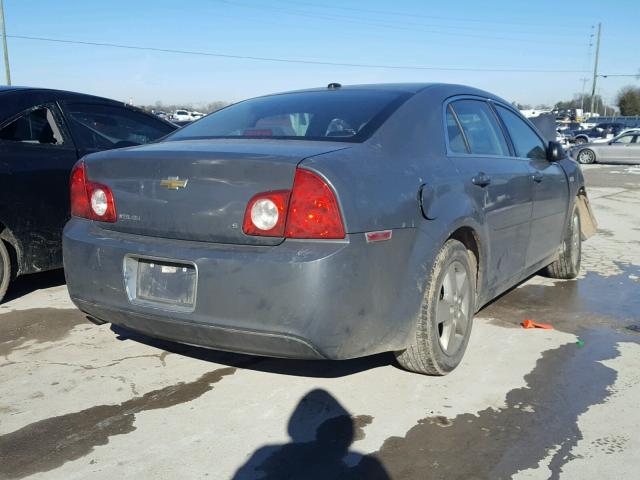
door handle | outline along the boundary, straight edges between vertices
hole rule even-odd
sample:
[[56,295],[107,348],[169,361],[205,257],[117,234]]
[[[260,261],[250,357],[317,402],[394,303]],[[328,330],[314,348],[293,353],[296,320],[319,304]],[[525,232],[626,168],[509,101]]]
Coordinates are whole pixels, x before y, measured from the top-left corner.
[[488,186],[491,182],[491,178],[483,172],[479,172],[478,174],[471,179],[472,183],[477,186],[484,187]]
[[537,172],[532,175],[533,182],[539,183],[543,181],[543,174],[539,173],[541,172]]

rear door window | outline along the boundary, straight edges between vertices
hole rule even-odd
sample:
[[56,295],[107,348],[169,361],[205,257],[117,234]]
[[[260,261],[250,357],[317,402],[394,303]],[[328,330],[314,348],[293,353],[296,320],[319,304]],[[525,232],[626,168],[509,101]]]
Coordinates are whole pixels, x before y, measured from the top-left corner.
[[67,118],[72,135],[83,148],[92,149],[105,149],[144,144],[155,140],[173,131],[172,127],[154,117],[128,108],[111,105],[84,103],[67,103],[65,107]]
[[479,100],[468,100],[456,100],[450,104],[451,108],[455,111],[456,116],[463,130],[472,154],[478,155],[509,156],[509,149],[505,138],[495,116],[486,102]]
[[496,105],[496,109],[506,127],[513,144],[517,157],[541,160],[546,160],[546,151],[545,144],[530,126],[517,115],[511,111],[501,106]]
[[29,110],[0,129],[0,140],[32,144],[62,145],[64,142],[61,130],[54,116],[52,109],[46,106],[41,106]]

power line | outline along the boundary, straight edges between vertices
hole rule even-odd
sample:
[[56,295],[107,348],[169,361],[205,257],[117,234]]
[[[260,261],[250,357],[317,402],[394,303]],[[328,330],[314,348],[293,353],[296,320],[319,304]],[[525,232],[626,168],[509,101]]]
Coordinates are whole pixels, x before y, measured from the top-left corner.
[[[342,10],[345,11],[354,11],[360,13],[371,13],[383,15],[389,15],[413,18],[423,18],[427,19],[451,21],[474,23],[491,24],[523,25],[539,27],[539,24],[528,22],[518,22],[503,20],[503,21],[492,19],[475,19],[459,17],[451,17],[427,15],[403,11],[404,12],[385,10],[380,10],[357,7],[349,7],[341,5],[337,6],[332,6],[324,4],[315,4],[308,2],[292,0],[279,0],[281,2],[317,8]],[[570,26],[563,25],[563,29],[569,28],[578,29],[582,29],[582,27]]]
[[[298,2],[294,1],[280,0],[281,2],[327,9],[337,10],[342,13],[343,10],[357,10],[359,14],[357,17],[341,15],[333,13],[323,13],[306,10],[299,10],[287,8],[275,7],[279,11],[295,14],[303,14],[307,16],[314,16],[320,18],[347,20],[355,20],[359,23],[364,23],[363,21],[371,20],[377,22],[383,22],[388,26],[399,25],[405,27],[409,25],[425,28],[441,28],[487,32],[495,32],[495,28],[479,28],[475,26],[455,26],[439,24],[426,24],[403,20],[390,21],[386,19],[368,18],[362,16],[362,12],[368,12],[380,14],[384,11],[376,10],[347,8],[341,6],[337,8],[326,5],[313,5],[306,2]],[[398,15],[410,18],[414,20],[418,17],[427,18],[434,20],[440,20],[451,21],[443,17],[436,17],[417,15],[386,11],[383,15]],[[217,0],[228,4],[247,7],[264,9],[266,7],[234,1],[226,0]],[[533,34],[539,37],[542,33],[538,30],[534,32],[521,30],[515,32],[511,31],[503,31],[503,33],[514,34],[523,34],[528,35]],[[558,36],[575,37],[575,34],[554,32],[554,36]],[[274,10],[273,6],[269,6],[268,10]]]
[[640,72],[633,74],[599,74],[598,77],[606,78],[611,77],[634,77],[638,79],[640,78]]
[[[373,26],[377,27],[403,31],[418,32],[458,37],[464,37],[515,42],[558,45],[557,41],[497,36],[483,35],[467,33],[462,33],[439,30],[427,30],[424,28],[414,28],[407,26],[406,21],[401,25],[385,23],[378,23],[381,21],[370,21],[357,19],[353,17],[331,14],[325,14],[313,12],[268,6],[248,4],[235,1],[225,0],[213,0],[221,3],[238,7],[276,12],[280,12],[285,14],[294,16],[343,22],[360,25]],[[563,42],[563,45],[580,45],[576,43],[574,44]]]
[[287,58],[254,56],[190,50],[173,49],[102,42],[72,40],[46,37],[19,35],[6,35],[10,38],[26,40],[79,45],[95,46],[165,53],[192,55],[242,60],[298,64],[377,69],[412,70],[483,72],[510,73],[585,73],[585,70],[564,70],[499,67],[478,68],[468,67],[450,67],[415,65],[398,65],[355,63],[331,61],[319,61]]

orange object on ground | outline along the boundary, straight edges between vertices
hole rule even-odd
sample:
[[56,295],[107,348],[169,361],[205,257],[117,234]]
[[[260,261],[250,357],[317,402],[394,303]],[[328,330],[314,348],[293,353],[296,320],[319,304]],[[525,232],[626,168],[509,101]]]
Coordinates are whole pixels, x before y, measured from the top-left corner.
[[551,330],[555,328],[552,325],[544,323],[536,322],[527,319],[523,321],[521,325],[526,329],[535,328],[547,329]]

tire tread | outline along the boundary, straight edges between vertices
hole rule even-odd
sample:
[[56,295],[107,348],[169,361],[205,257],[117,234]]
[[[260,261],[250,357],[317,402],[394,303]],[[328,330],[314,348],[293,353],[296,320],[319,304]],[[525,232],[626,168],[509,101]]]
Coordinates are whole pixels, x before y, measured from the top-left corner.
[[[433,343],[430,337],[435,334],[429,320],[428,310],[429,306],[429,299],[433,298],[434,281],[443,265],[448,259],[453,251],[462,248],[467,252],[472,273],[473,295],[475,295],[475,279],[474,275],[477,271],[477,261],[473,253],[457,240],[450,239],[445,244],[436,257],[429,275],[429,281],[425,289],[424,299],[421,304],[415,339],[405,350],[396,353],[397,362],[405,369],[413,372],[430,375],[442,376],[448,373],[437,361],[437,356],[433,349]],[[473,303],[471,323],[473,320],[473,313],[475,313],[475,300]]]

